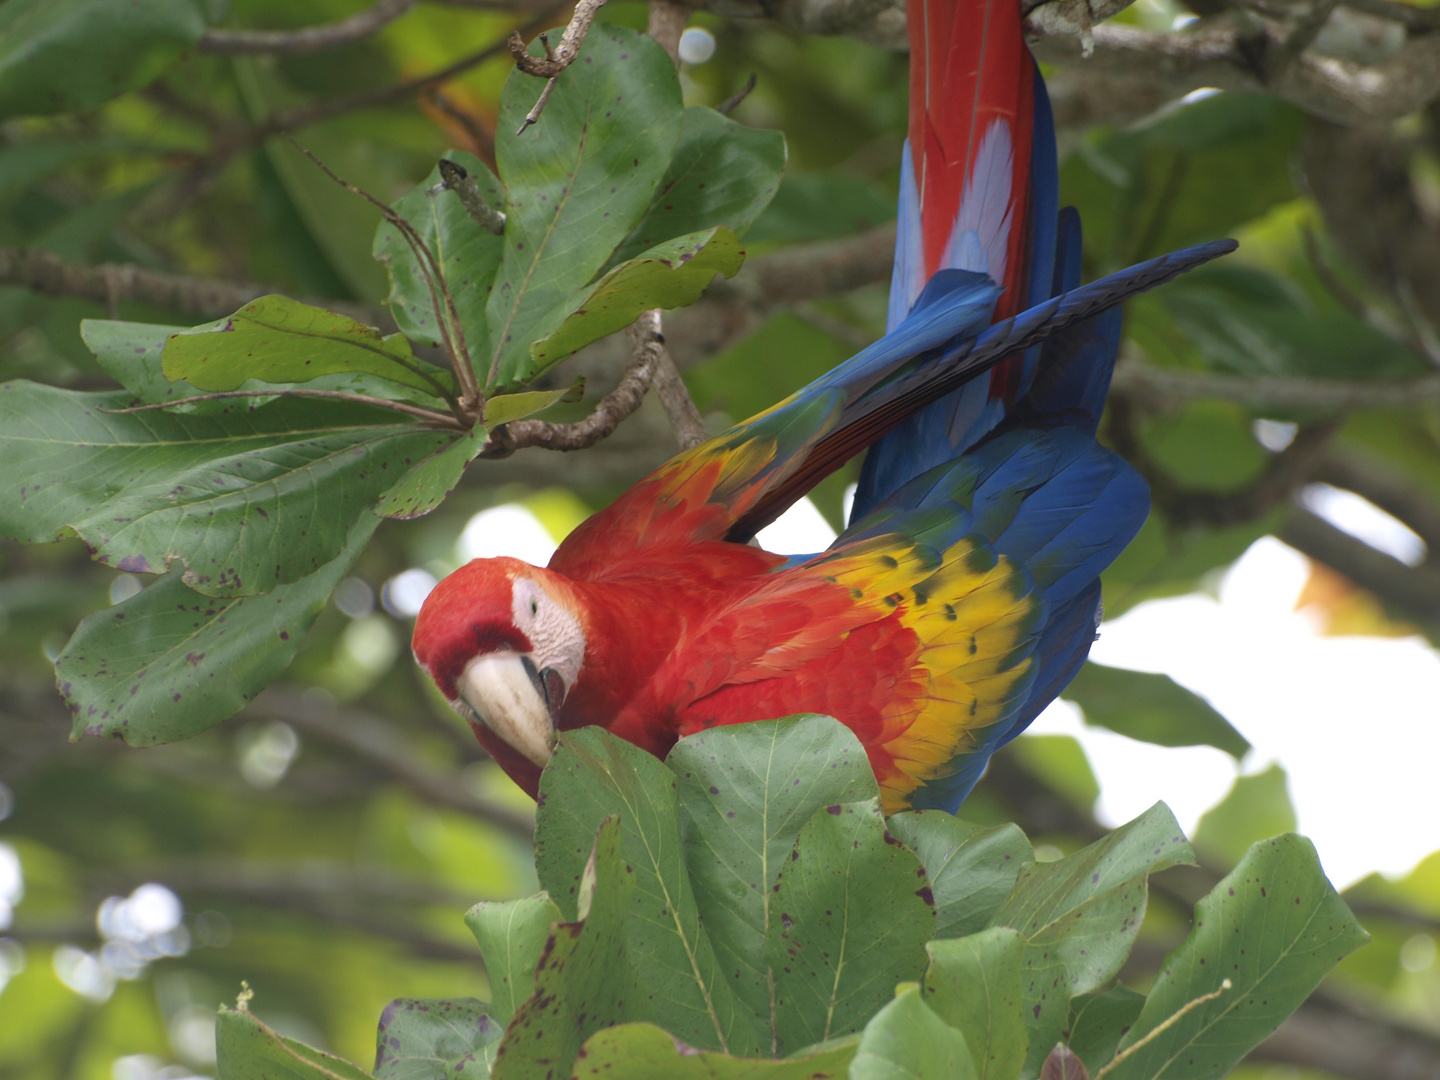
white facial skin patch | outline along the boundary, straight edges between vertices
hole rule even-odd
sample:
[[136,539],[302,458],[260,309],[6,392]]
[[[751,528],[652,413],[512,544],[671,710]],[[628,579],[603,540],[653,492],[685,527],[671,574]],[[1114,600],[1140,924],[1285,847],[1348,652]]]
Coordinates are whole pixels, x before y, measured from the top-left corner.
[[[586,644],[585,635],[578,619],[535,582],[527,577],[516,577],[512,586],[512,618],[515,627],[530,640],[532,648],[530,656],[538,671],[552,670],[561,678],[566,695],[574,685],[583,662]],[[558,711],[561,701],[551,701],[552,707]]]

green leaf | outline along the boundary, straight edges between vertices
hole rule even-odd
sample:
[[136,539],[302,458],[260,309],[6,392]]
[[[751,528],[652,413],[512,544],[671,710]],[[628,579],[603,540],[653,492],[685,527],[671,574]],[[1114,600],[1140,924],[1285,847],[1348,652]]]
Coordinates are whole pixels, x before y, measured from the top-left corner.
[[590,727],[564,733],[558,752],[542,774],[535,844],[537,874],[551,896],[567,914],[577,897],[585,840],[595,822],[615,813],[620,817],[625,857],[633,882],[633,904],[626,929],[629,957],[650,998],[654,1019],[690,1045],[741,1054],[755,1050],[757,1034],[737,1003],[700,920],[681,839],[675,776],[655,757],[598,727]]
[[888,820],[889,830],[921,859],[930,882],[936,908],[936,938],[952,938],[973,934],[987,926],[1012,889],[1022,867],[1034,861],[1031,846],[1021,830],[1014,823],[988,828],[967,822],[942,811],[930,810],[897,814]]
[[771,202],[785,167],[786,152],[784,136],[778,131],[749,128],[705,106],[690,106],[684,109],[680,140],[654,198],[642,220],[616,251],[612,263],[622,263],[675,237],[721,225],[741,236]]
[[369,1080],[370,1075],[347,1061],[280,1035],[245,1010],[233,1010],[221,1007],[216,1023],[217,1080]]
[[537,413],[559,402],[578,402],[583,394],[583,379],[569,387],[555,390],[528,392],[497,396],[487,399],[483,412],[484,423],[491,429]]
[[930,962],[923,981],[924,999],[940,1018],[962,1033],[971,1054],[977,1080],[1014,1080],[1025,1058],[1028,1037],[1022,1013],[1022,961],[1027,943],[1019,933],[1007,927],[995,927],[963,938],[930,942],[927,946]]
[[800,832],[790,858],[784,861],[775,884],[764,956],[773,973],[777,1040],[781,1053],[858,1030],[891,994],[896,982],[920,977],[925,965],[924,945],[934,933],[935,917],[928,881],[918,859],[886,832],[877,797],[866,801],[832,805],[816,811]]
[[482,901],[473,906],[465,915],[465,921],[481,950],[490,984],[492,1000],[490,1013],[502,1028],[508,1024],[521,1004],[534,992],[534,972],[552,925],[562,919],[560,911],[544,892],[534,896],[510,901]]
[[596,1032],[623,1022],[649,1019],[649,1004],[627,956],[625,925],[634,886],[621,851],[621,828],[618,818],[610,817],[600,824],[576,894],[578,917],[574,922],[552,924],[535,973],[535,992],[519,1007],[503,1038],[492,1069],[496,1080],[546,1080],[567,1075],[584,1041]]
[[665,762],[677,778],[688,866],[700,917],[735,995],[753,1016],[756,1029],[772,1034],[769,974],[762,952],[772,913],[773,883],[807,820],[821,807],[872,798],[879,792],[864,749],[852,731],[832,718],[811,715],[717,727],[679,740]]
[[[173,335],[219,328],[226,320],[220,320],[206,327],[180,327],[106,320],[86,319],[80,323],[80,335],[100,366],[113,378],[134,395],[137,403],[176,402],[176,411],[211,415],[232,413],[242,408],[257,408],[277,397],[254,397],[240,403],[234,400],[184,400],[207,392],[183,380],[170,380],[163,371],[164,348]],[[407,401],[434,409],[444,408],[431,392],[418,390],[356,369],[318,376],[301,383],[269,383],[254,379],[243,381],[237,389],[279,391],[300,387],[356,393],[388,400]],[[453,381],[449,373],[434,369],[446,387]]]
[[574,1080],[735,1080],[838,1080],[848,1075],[847,1068],[855,1052],[855,1041],[784,1060],[745,1058],[708,1051],[697,1051],[681,1044],[665,1030],[652,1024],[627,1024],[600,1031],[586,1042],[582,1057],[575,1063]]
[[848,1073],[851,1080],[975,1080],[976,1076],[971,1056],[962,1033],[947,1024],[923,1001],[917,985],[900,987],[896,996],[867,1023]]
[[23,482],[0,486],[0,532],[28,543],[47,543],[68,528],[88,544],[99,562],[135,572],[161,573],[177,561],[185,566],[184,584],[211,597],[256,594],[299,580],[337,557],[345,548],[348,531],[405,468],[453,438],[409,423],[375,423],[376,410],[349,404],[278,401],[254,412],[243,407],[219,416],[105,412],[129,405],[127,393],[78,393],[18,381],[0,386],[0,474]]
[[784,244],[853,236],[857,233],[896,219],[895,197],[880,184],[837,170],[786,174],[769,206],[746,235],[749,244]]
[[1201,491],[1228,492],[1245,488],[1261,476],[1271,457],[1254,439],[1251,418],[1244,408],[1228,402],[1198,399],[1175,411],[1151,419],[1144,427],[1141,440],[1147,454],[1181,485]]
[[685,306],[696,302],[717,273],[731,278],[739,269],[745,255],[733,231],[718,227],[669,240],[606,273],[590,291],[572,304],[572,311],[554,332],[533,342],[530,354],[541,371],[590,343],[630,325],[644,310]]
[[[1312,843],[1302,837],[1288,833],[1254,845],[1237,867],[1196,906],[1194,931],[1166,959],[1136,1023],[1122,1041],[1110,1080],[1207,1080],[1224,1076],[1303,1002],[1332,967],[1369,938],[1323,874]],[[1187,1006],[1208,995],[1216,996],[1189,1009],[1164,1031],[1157,1029]]]
[[180,332],[169,339],[162,356],[165,377],[185,381],[206,391],[232,391],[253,379],[268,383],[295,384],[325,375],[364,373],[430,393],[438,398],[454,392],[454,374],[416,360],[404,335],[382,336],[378,331],[351,318],[274,294],[256,299],[217,324]]
[[1138,931],[1146,906],[1146,875],[1165,867],[1193,861],[1193,852],[1169,810],[1159,802],[1140,817],[1068,857],[1049,863],[1035,863],[1023,868],[1013,892],[991,923],[1012,927],[1027,937],[1024,984],[1025,1018],[1031,1034],[1023,1076],[1035,1076],[1063,1029],[1071,996],[1095,990],[1120,971]]
[[488,1004],[475,999],[461,998],[445,1000],[399,999],[391,1002],[383,1011],[378,1025],[375,1076],[381,1080],[486,1080],[492,1074],[487,1053],[491,1056],[504,1031],[503,1025],[487,1014]]
[[1229,753],[1238,760],[1250,750],[1250,743],[1205,699],[1174,682],[1168,676],[1103,666],[1091,661],[1086,663],[1062,695],[1080,706],[1087,725],[1103,727],[1133,739],[1171,747],[1208,745]]
[[[485,357],[489,343],[485,309],[504,246],[501,238],[478,225],[466,211],[456,192],[435,188],[442,180],[438,164],[425,179],[392,207],[414,227],[439,264],[448,285],[472,360]],[[400,330],[410,339],[434,347],[442,344],[432,298],[418,259],[398,229],[383,221],[375,233],[373,256],[386,267],[391,287],[387,302]],[[504,208],[504,189],[483,161],[467,153],[450,149],[443,157],[462,166],[478,187],[484,201],[497,211]]]
[[1429,367],[1423,358],[1356,315],[1337,307],[1317,310],[1298,293],[1290,280],[1257,268],[1238,264],[1211,267],[1185,277],[1155,295],[1173,320],[1173,331],[1219,368],[1244,374],[1366,379],[1422,375]]
[[1082,1060],[1092,1077],[1113,1058],[1120,1041],[1133,1026],[1145,1002],[1145,996],[1122,985],[1118,985],[1108,991],[1078,996],[1072,999],[1067,1027],[1067,1044]]
[[376,515],[389,518],[412,519],[431,513],[457,487],[468,466],[485,447],[489,434],[484,423],[476,423],[470,430],[412,466],[380,498],[375,508]]
[[509,390],[529,382],[539,370],[530,353],[531,342],[549,337],[576,308],[578,297],[643,215],[674,153],[680,134],[682,110],[678,81],[668,54],[651,38],[602,22],[590,31],[581,58],[558,80],[541,122],[518,136],[514,133],[536,100],[543,83],[519,72],[511,73],[501,97],[495,155],[508,194],[503,260],[486,308],[490,339],[487,356],[475,358],[488,392]]
[[8,0],[0,6],[0,118],[89,110],[126,91],[149,83],[196,43],[206,28],[206,4],[201,0],[135,0],[121,5],[109,0]]
[[1222,801],[1202,816],[1195,830],[1195,845],[1203,854],[1224,866],[1233,865],[1243,857],[1252,844],[1281,832],[1293,831],[1296,826],[1296,814],[1289,795],[1287,774],[1279,764],[1273,764],[1262,772],[1248,776],[1240,776]]
[[57,685],[73,716],[72,738],[85,734],[122,737],[132,745],[149,745],[191,737],[236,713],[288,667],[325,602],[359,556],[379,520],[365,513],[351,529],[342,553],[315,573],[265,594],[236,598],[213,598],[193,591],[176,571],[113,607],[93,613],[83,620],[56,661]]

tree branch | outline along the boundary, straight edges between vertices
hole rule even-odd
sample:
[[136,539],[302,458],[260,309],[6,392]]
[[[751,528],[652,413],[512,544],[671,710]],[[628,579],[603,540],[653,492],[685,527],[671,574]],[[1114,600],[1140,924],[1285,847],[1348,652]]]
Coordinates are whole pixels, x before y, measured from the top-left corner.
[[1233,402],[1258,411],[1307,412],[1335,413],[1361,408],[1419,409],[1440,403],[1440,375],[1404,380],[1352,380],[1229,375],[1159,367],[1131,360],[1123,360],[1117,365],[1112,383],[1113,391],[1153,411],[1170,411],[1198,398],[1213,398]]
[[493,458],[510,456],[517,449],[532,446],[564,451],[585,449],[608,437],[623,420],[639,408],[664,350],[664,340],[659,331],[659,320],[646,318],[653,312],[646,312],[631,328],[634,351],[632,362],[615,389],[603,398],[588,417],[572,424],[560,424],[536,420],[520,420],[503,426],[492,433],[490,442],[480,456]]
[[521,32],[513,32],[506,42],[519,70],[533,76],[546,78],[547,82],[536,103],[522,120],[517,136],[536,123],[556,85],[557,77],[577,58],[579,49],[600,8],[607,0],[577,0],[571,20],[563,32],[560,44],[552,49],[546,33],[540,33],[539,38],[546,55],[542,58],[529,55]]
[[1277,533],[1279,539],[1304,554],[1328,566],[1376,595],[1389,607],[1421,622],[1440,622],[1440,573],[1425,566],[1413,568],[1338,529],[1303,507],[1295,506]]
[[197,46],[198,51],[226,55],[250,55],[259,54],[300,55],[343,47],[371,36],[415,6],[417,0],[378,0],[373,6],[338,22],[289,31],[237,30],[210,28],[202,36]]
[[[1279,29],[1268,23],[1260,40],[1244,37],[1229,19],[1214,19],[1182,32],[1166,33],[1110,23],[1093,27],[1094,55],[1082,65],[1083,45],[1073,35],[1045,36],[1031,44],[1038,60],[1067,67],[1064,90],[1074,94],[1073,83],[1094,79],[1105,81],[1111,90],[1108,117],[1091,113],[1083,118],[1090,122],[1142,115],[1160,104],[1206,86],[1236,92],[1271,93],[1317,115],[1350,124],[1396,119],[1414,112],[1440,95],[1440,36],[1411,37],[1399,51],[1379,64],[1361,64],[1305,51],[1267,83],[1264,65],[1255,61],[1285,46]],[[1117,92],[1122,83],[1146,88],[1138,107]],[[1065,127],[1081,118],[1062,107],[1056,121]]]
[[[83,299],[107,305],[115,301],[132,301],[199,318],[212,318],[230,314],[256,298],[279,291],[275,288],[253,283],[225,281],[152,271],[129,264],[82,265],[69,262],[48,251],[0,246],[0,284],[24,287],[38,293]],[[331,299],[306,298],[303,302],[355,318],[359,321],[393,329],[389,315],[359,304]]]

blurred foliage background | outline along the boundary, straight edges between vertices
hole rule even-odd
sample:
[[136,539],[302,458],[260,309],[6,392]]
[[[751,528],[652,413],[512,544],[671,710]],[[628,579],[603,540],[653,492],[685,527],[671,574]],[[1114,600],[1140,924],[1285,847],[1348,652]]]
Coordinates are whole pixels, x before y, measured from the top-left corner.
[[[675,449],[663,412],[652,400],[602,446],[574,457],[530,449],[505,462],[477,462],[442,510],[415,523],[387,522],[323,615],[289,674],[240,715],[195,740],[142,751],[91,739],[72,746],[50,663],[84,614],[135,593],[139,579],[94,565],[78,542],[0,551],[0,1079],[174,1080],[214,1069],[213,1010],[250,982],[258,1014],[280,1031],[368,1064],[379,1010],[393,997],[488,996],[484,971],[459,915],[472,901],[534,892],[529,802],[493,767],[408,658],[416,590],[501,534],[540,527],[552,542]],[[1064,201],[1082,209],[1090,277],[1203,238],[1239,236],[1241,254],[1134,302],[1105,437],[1146,472],[1157,496],[1150,523],[1105,579],[1107,614],[1206,587],[1257,538],[1275,534],[1315,560],[1311,605],[1334,633],[1440,634],[1440,352],[1440,143],[1440,112],[1431,107],[1373,124],[1340,124],[1267,94],[1192,94],[1136,121],[1129,103],[1080,109],[1071,69],[1056,74]],[[0,376],[81,388],[108,386],[76,332],[84,316],[188,325],[227,312],[262,291],[282,291],[386,323],[384,274],[368,253],[379,214],[336,188],[276,133],[287,129],[342,176],[388,201],[409,190],[450,146],[490,158],[507,31],[561,24],[569,12],[531,0],[425,3],[341,49],[240,52],[215,35],[88,101],[81,92],[110,75],[94,57],[131,45],[90,36],[65,78],[77,101],[38,104],[16,88],[15,44],[35,3],[0,4]],[[717,105],[758,76],[735,117],[786,133],[791,170],[771,208],[749,234],[747,268],[666,324],[670,348],[711,428],[764,408],[878,336],[883,326],[895,186],[906,115],[906,57],[866,43],[700,12],[691,21],[714,36],[714,56],[681,72],[687,101]],[[1346,893],[1374,938],[1243,1068],[1250,1078],[1440,1076],[1440,855],[1399,881],[1370,878]],[[1027,736],[998,757],[963,817],[1016,821],[1059,853],[1095,838],[1096,781],[1073,739]],[[1139,986],[1185,930],[1191,906],[1253,840],[1294,825],[1281,772],[1244,777],[1198,831],[1206,866],[1162,873],[1127,982]],[[283,30],[331,23],[357,13],[353,0],[236,0],[228,10],[190,5],[223,28]],[[1419,546],[1387,553],[1327,522],[1323,499],[1334,490],[1354,492],[1406,523]],[[555,385],[582,371],[600,392],[620,374],[626,347],[603,342],[566,364]],[[1118,16],[1129,27],[1170,32],[1211,11],[1143,0]],[[1148,702],[1152,739],[1184,738],[1195,702],[1163,691]],[[820,512],[838,524],[846,473],[815,493]],[[644,5],[614,0],[602,18],[643,29]]]

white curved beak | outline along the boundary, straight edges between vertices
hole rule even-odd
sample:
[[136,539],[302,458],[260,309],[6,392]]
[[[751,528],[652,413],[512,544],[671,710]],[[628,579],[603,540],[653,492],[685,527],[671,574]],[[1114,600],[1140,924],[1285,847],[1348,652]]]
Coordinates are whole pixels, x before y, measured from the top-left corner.
[[503,651],[479,656],[468,664],[457,683],[460,695],[485,725],[537,766],[543,767],[551,757],[556,739],[556,730],[546,692],[546,682],[537,671],[529,656],[511,651]]

